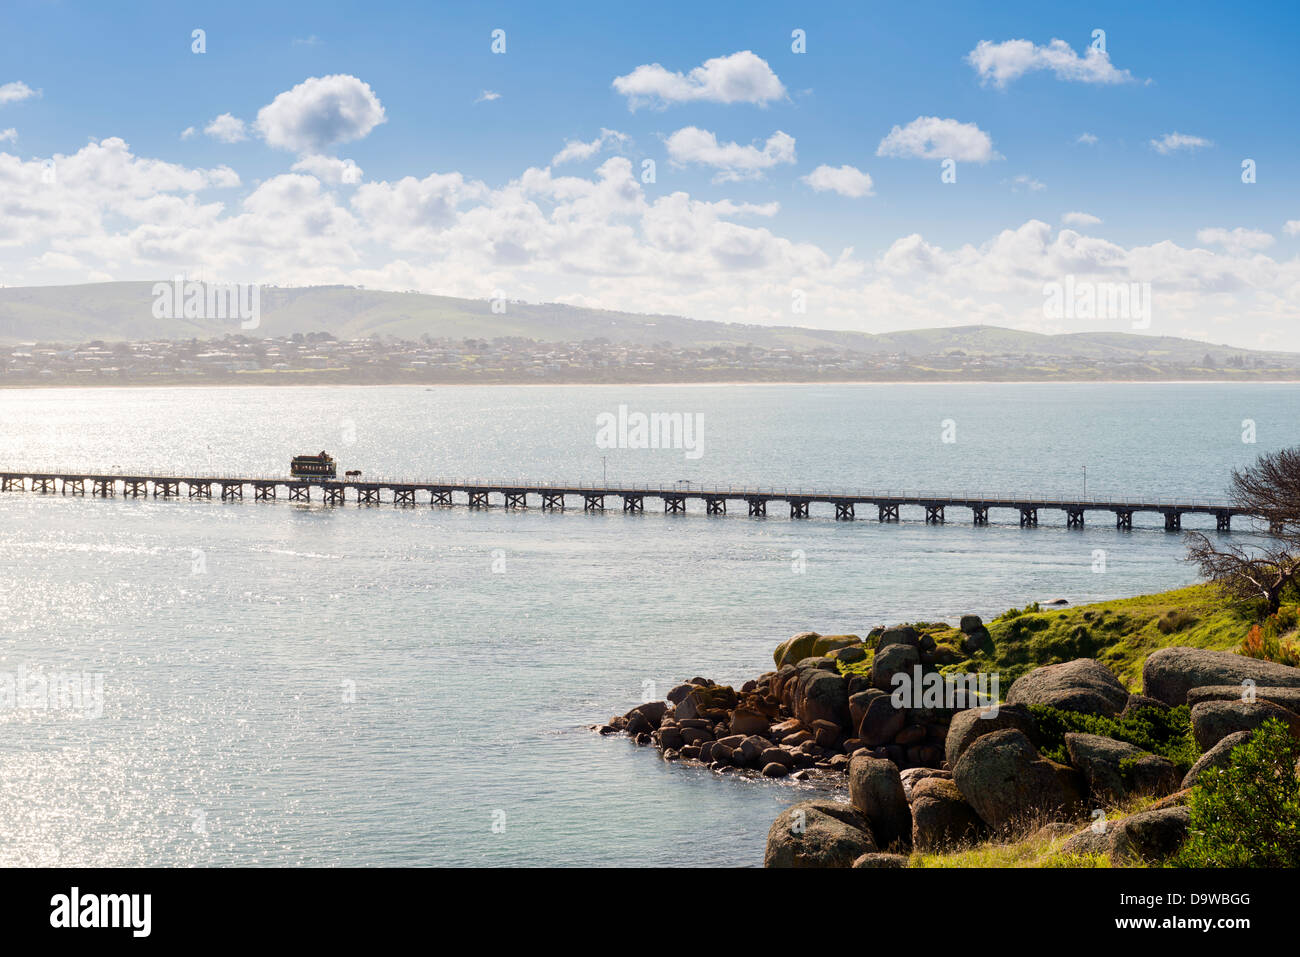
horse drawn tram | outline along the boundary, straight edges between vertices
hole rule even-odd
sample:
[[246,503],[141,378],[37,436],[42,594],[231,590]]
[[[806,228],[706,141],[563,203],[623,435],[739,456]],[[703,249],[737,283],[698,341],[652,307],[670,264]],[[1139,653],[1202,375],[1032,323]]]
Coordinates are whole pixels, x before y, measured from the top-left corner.
[[331,481],[337,479],[337,470],[335,460],[322,450],[318,455],[300,455],[293,457],[291,461],[290,472],[292,478],[302,481]]

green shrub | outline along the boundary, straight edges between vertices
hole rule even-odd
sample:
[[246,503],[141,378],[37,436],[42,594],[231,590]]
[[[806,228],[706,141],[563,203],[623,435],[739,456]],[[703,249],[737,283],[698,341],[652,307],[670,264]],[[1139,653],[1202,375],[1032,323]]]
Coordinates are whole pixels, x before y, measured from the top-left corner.
[[1295,767],[1300,757],[1300,744],[1280,721],[1271,718],[1258,728],[1247,742],[1234,749],[1228,766],[1203,772],[1190,799],[1191,836],[1172,862],[1177,867],[1249,867],[1300,868],[1300,784]]
[[[1080,624],[1064,632],[1050,632],[1043,634],[1037,634],[1030,640],[1029,653],[1032,660],[1041,664],[1095,657],[1102,646],[1094,637],[1090,629],[1085,625]],[[1047,622],[1042,619],[1021,619],[1027,623],[1040,620],[1045,628]],[[1030,628],[1025,631],[1042,631],[1043,628]]]
[[1033,602],[1023,609],[1011,608],[993,620],[1004,620],[1009,621],[1017,618],[1023,615],[1039,613],[1041,609],[1038,602]]
[[1182,609],[1171,609],[1156,620],[1157,628],[1162,634],[1167,635],[1181,631],[1196,625],[1198,620],[1196,616]]
[[1166,758],[1173,762],[1180,772],[1185,773],[1200,755],[1191,732],[1190,709],[1186,705],[1168,709],[1151,706],[1138,708],[1121,717],[1108,717],[1061,710],[1043,705],[1029,705],[1036,724],[1035,744],[1043,755],[1059,763],[1068,764],[1069,759],[1065,744],[1065,734],[1072,732],[1094,734],[1126,742]]

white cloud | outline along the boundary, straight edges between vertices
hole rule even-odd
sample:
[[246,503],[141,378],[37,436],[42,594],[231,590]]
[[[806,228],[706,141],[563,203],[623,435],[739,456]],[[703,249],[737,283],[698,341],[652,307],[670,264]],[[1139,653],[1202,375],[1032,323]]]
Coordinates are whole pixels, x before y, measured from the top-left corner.
[[1094,145],[1099,142],[1099,137],[1089,132],[1082,132],[1077,138],[1075,142],[1086,145]]
[[0,85],[0,105],[21,101],[31,98],[40,96],[40,91],[33,89],[21,81],[15,81]]
[[371,226],[379,240],[400,249],[418,249],[435,243],[436,234],[454,224],[459,210],[464,204],[487,197],[489,190],[482,182],[466,180],[460,173],[444,174],[434,173],[420,180],[409,176],[392,183],[382,181],[363,184],[352,198],[351,206],[360,218]]
[[1133,80],[1130,71],[1115,69],[1105,51],[1089,47],[1081,58],[1065,41],[1054,39],[1044,47],[1027,40],[1019,39],[996,43],[981,40],[965,59],[977,72],[981,82],[1004,88],[1012,81],[1030,72],[1049,69],[1059,80],[1103,84],[1114,84]]
[[1286,234],[1290,236],[1300,235],[1300,220],[1288,220],[1284,225],[1283,229]]
[[820,165],[810,173],[800,179],[817,192],[830,191],[849,198],[860,198],[873,195],[873,183],[870,175],[848,165],[843,165],[837,168],[826,165]]
[[1060,221],[1065,225],[1079,227],[1084,227],[1101,224],[1102,220],[1100,218],[1088,213],[1079,211],[1071,211],[1063,214]]
[[554,156],[551,161],[553,165],[558,165],[568,162],[590,159],[603,149],[612,146],[617,147],[626,144],[629,138],[626,134],[606,128],[602,128],[599,136],[589,142],[577,140],[567,140],[563,149]]
[[354,160],[315,154],[300,157],[291,167],[294,172],[306,172],[331,185],[352,185],[359,184],[363,177],[363,172]]
[[737,203],[730,200],[720,200],[708,204],[712,211],[723,216],[736,216],[751,215],[771,218],[780,211],[780,204],[776,201],[763,204]]
[[490,102],[502,98],[500,93],[488,90],[483,90],[479,97],[474,101],[475,103],[484,102]]
[[781,131],[774,132],[761,147],[730,142],[719,143],[714,133],[692,126],[677,130],[666,141],[666,148],[672,161],[681,165],[693,163],[712,167],[718,170],[714,182],[724,182],[760,178],[765,170],[779,164],[793,163],[796,159],[794,138]]
[[904,127],[894,126],[889,134],[882,139],[877,150],[877,156],[934,159],[952,159],[956,161],[982,164],[1001,157],[993,148],[991,137],[974,123],[962,123],[954,119],[920,116]]
[[670,71],[657,63],[641,65],[628,74],[614,78],[613,88],[628,99],[629,108],[650,104],[665,106],[669,104],[698,101],[722,103],[751,103],[761,105],[784,97],[787,91],[767,62],[747,49],[727,56],[709,59],[686,74]]
[[255,125],[270,146],[302,153],[320,153],[330,146],[363,138],[386,119],[382,105],[368,84],[351,75],[338,74],[310,78],[275,97],[273,101],[259,111]]
[[1198,136],[1183,134],[1175,131],[1167,134],[1160,138],[1150,140],[1150,145],[1158,152],[1164,155],[1181,150],[1192,151],[1196,149],[1212,146],[1212,141]]
[[225,143],[234,143],[243,141],[247,139],[246,125],[243,120],[235,117],[228,113],[224,113],[213,119],[203,130],[206,135]]
[[0,131],[0,143],[8,141],[9,142],[16,142],[18,135],[16,128],[8,128]]
[[[1044,286],[1072,275],[1079,281],[1152,283],[1152,332],[1225,328],[1239,343],[1300,348],[1300,259],[1270,259],[1257,238],[1225,229],[1216,244],[1187,248],[1167,239],[1133,246],[1032,220],[947,248],[919,233],[881,242],[869,249],[837,248],[781,234],[775,204],[699,200],[680,190],[650,198],[627,156],[613,156],[582,176],[558,176],[550,168],[530,168],[497,187],[456,172],[436,172],[338,190],[322,180],[347,161],[304,157],[299,171],[270,177],[242,198],[210,189],[239,183],[234,171],[195,169],[132,155],[125,142],[113,138],[52,159],[58,179],[44,182],[45,160],[23,160],[0,150],[0,273],[9,285],[88,281],[98,277],[153,280],[194,269],[232,281],[342,284],[484,298],[499,289],[524,300],[574,303],[638,312],[662,312],[728,321],[882,331],[943,325],[988,323],[1047,332],[1131,329],[1124,320],[1066,321],[1044,318]],[[806,292],[808,313],[791,317],[792,289]]]
[[78,259],[99,260],[88,265],[86,270],[146,259],[154,237],[193,224],[211,224],[223,211],[222,203],[201,201],[197,194],[205,190],[237,186],[240,178],[228,167],[197,169],[133,155],[128,145],[117,137],[87,144],[74,154],[24,160],[0,151],[0,256],[8,246],[22,252],[22,259],[37,262],[49,251]]
[[1009,180],[1013,192],[1018,192],[1024,188],[1032,192],[1040,191],[1045,189],[1045,184],[1027,174],[1018,174]]
[[180,139],[187,140],[194,138],[197,134],[197,130],[195,126],[190,126],[181,132]]
[[1253,251],[1259,251],[1267,248],[1275,242],[1274,237],[1266,232],[1238,227],[1230,230],[1222,228],[1203,228],[1196,233],[1197,241],[1210,245],[1218,245],[1237,255],[1243,255]]

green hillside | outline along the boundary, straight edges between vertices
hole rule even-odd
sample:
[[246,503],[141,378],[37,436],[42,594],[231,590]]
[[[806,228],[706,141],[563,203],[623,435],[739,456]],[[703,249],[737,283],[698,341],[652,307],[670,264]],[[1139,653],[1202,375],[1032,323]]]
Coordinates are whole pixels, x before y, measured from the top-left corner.
[[[1154,360],[1199,364],[1208,353],[1219,364],[1232,356],[1284,357],[1291,366],[1296,356],[1284,353],[1264,353],[1184,339],[1112,332],[1047,335],[982,325],[948,327],[879,334],[714,322],[677,316],[632,314],[559,304],[508,302],[504,314],[493,313],[489,301],[335,286],[291,288],[262,287],[260,324],[250,335],[270,337],[324,331],[345,339],[379,336],[413,340],[426,336],[451,339],[517,337],[546,341],[577,341],[603,338],[616,343],[667,343],[692,348],[748,346],[805,351],[821,348],[848,349],[875,355],[929,355],[959,352],[971,357],[1010,354],[1138,362]],[[115,282],[69,286],[0,288],[0,342],[65,342],[211,338],[240,332],[239,323],[156,318],[153,314],[153,282]]]

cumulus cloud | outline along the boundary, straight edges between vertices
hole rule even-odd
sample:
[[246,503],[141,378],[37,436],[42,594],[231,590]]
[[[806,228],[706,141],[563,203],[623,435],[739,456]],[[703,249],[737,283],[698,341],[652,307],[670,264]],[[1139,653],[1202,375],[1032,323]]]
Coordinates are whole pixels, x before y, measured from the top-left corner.
[[479,97],[474,101],[475,103],[484,102],[490,102],[502,98],[500,93],[488,90],[483,90]]
[[702,101],[726,104],[745,103],[763,105],[786,96],[786,89],[767,62],[748,50],[709,60],[685,74],[670,71],[658,63],[640,65],[628,74],[614,78],[612,87],[627,98],[629,107],[634,110],[643,105],[665,106],[675,103]]
[[994,150],[991,137],[974,123],[962,123],[954,119],[920,116],[905,126],[895,126],[881,141],[877,150],[877,156],[910,158],[945,159],[983,164],[1002,157]]
[[1083,132],[1077,137],[1076,142],[1085,145],[1094,145],[1099,142],[1099,137],[1089,132]]
[[255,126],[270,146],[302,153],[322,153],[330,146],[363,138],[386,119],[384,108],[368,84],[351,75],[337,74],[310,78],[277,96],[259,111]]
[[187,140],[194,138],[197,134],[197,130],[195,126],[190,126],[181,132],[180,139]]
[[1198,231],[1196,235],[1198,242],[1220,246],[1236,254],[1244,254],[1265,249],[1272,245],[1275,240],[1273,236],[1266,232],[1238,227],[1230,230],[1223,228],[1205,228]]
[[589,142],[577,140],[567,140],[563,149],[552,158],[552,165],[559,165],[567,162],[584,160],[589,159],[607,147],[616,147],[625,145],[628,141],[628,136],[618,131],[602,128],[599,136]]
[[8,128],[0,131],[0,143],[8,141],[9,142],[16,142],[18,136],[16,128]]
[[1131,328],[1124,320],[1068,321],[1044,317],[1044,284],[1065,281],[1152,283],[1152,333],[1221,328],[1227,319],[1238,341],[1300,348],[1295,290],[1300,289],[1300,259],[1271,259],[1256,238],[1225,229],[1218,241],[1189,249],[1169,239],[1130,245],[1032,219],[951,247],[919,232],[880,242],[869,249],[837,248],[783,235],[776,204],[700,200],[681,190],[649,197],[627,157],[614,155],[585,175],[558,175],[550,168],[530,168],[493,187],[459,172],[433,172],[339,190],[323,179],[348,162],[314,154],[296,171],[268,178],[242,198],[213,188],[239,183],[230,169],[200,170],[133,155],[122,140],[91,143],[73,155],[51,157],[58,178],[45,181],[46,160],[24,160],[0,150],[0,272],[9,284],[83,282],[94,278],[155,279],[194,269],[232,281],[356,285],[482,298],[502,289],[511,297],[642,312],[663,312],[725,321],[789,324],[791,290],[803,290],[809,309],[798,320],[812,326],[876,331],[955,324],[989,323],[1048,332]]
[[1288,220],[1283,227],[1285,233],[1290,236],[1300,235],[1300,220]]
[[400,249],[415,249],[434,244],[437,233],[454,224],[458,211],[464,204],[488,196],[489,190],[482,182],[467,180],[461,173],[442,174],[435,173],[421,179],[409,176],[391,183],[384,181],[363,184],[352,198],[352,208],[363,221],[369,224],[380,240]]
[[0,105],[21,101],[31,98],[40,96],[40,91],[33,89],[21,81],[15,81],[0,85]]
[[1064,225],[1082,227],[1101,224],[1102,220],[1100,218],[1088,213],[1079,211],[1072,211],[1062,214],[1061,221]]
[[1045,184],[1038,180],[1027,174],[1018,174],[1008,181],[1014,193],[1023,190],[1034,192],[1045,189]]
[[1208,147],[1213,145],[1212,141],[1199,136],[1183,134],[1175,131],[1167,134],[1158,139],[1153,139],[1149,141],[1152,148],[1163,155],[1167,155],[1181,150],[1192,151],[1196,149]]
[[228,113],[224,113],[213,119],[203,130],[206,135],[225,143],[234,143],[243,141],[247,139],[246,125],[243,120],[237,118]]
[[860,198],[873,195],[873,183],[869,174],[865,173],[850,165],[843,165],[837,168],[826,165],[821,165],[800,179],[817,192],[833,192],[849,198]]
[[1027,40],[1018,39],[995,43],[981,40],[965,59],[976,71],[982,83],[1004,88],[1011,82],[1030,72],[1049,69],[1059,80],[1100,84],[1114,84],[1133,80],[1129,71],[1114,68],[1105,50],[1089,47],[1081,58],[1065,41],[1054,39],[1044,47]]
[[120,137],[91,142],[73,154],[26,160],[0,152],[0,253],[7,247],[19,250],[37,264],[47,252],[95,263],[85,267],[88,276],[95,268],[146,259],[154,236],[214,223],[224,205],[198,198],[206,190],[239,186],[239,177],[228,166],[202,170],[136,156]]
[[781,131],[774,132],[761,147],[751,144],[719,143],[714,133],[693,126],[680,129],[667,138],[666,147],[671,160],[679,165],[696,164],[712,167],[718,170],[714,182],[724,182],[760,178],[766,170],[776,165],[793,163],[796,159],[795,138]]
[[363,177],[363,172],[354,160],[315,154],[302,157],[291,166],[294,172],[306,172],[331,185],[352,185],[359,184]]

